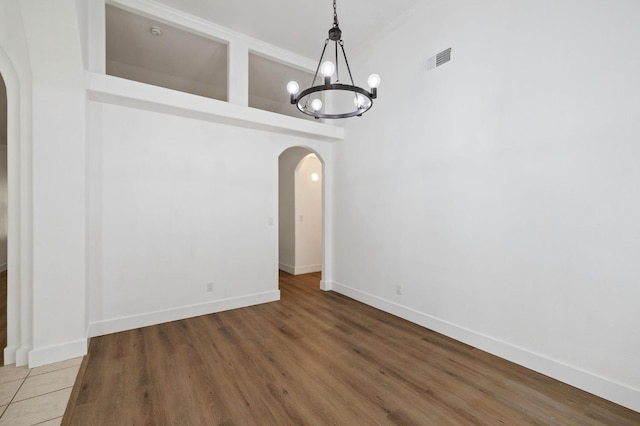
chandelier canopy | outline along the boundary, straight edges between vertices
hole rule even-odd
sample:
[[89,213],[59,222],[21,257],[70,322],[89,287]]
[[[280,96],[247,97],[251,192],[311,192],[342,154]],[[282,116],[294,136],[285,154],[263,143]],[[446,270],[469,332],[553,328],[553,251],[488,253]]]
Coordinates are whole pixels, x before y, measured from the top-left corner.
[[[316,118],[339,119],[360,116],[371,108],[373,104],[373,99],[377,99],[377,88],[381,82],[378,74],[371,74],[368,79],[369,91],[355,85],[345,50],[337,14],[336,0],[333,0],[334,17],[333,24],[328,33],[314,76],[311,86],[301,92],[298,82],[292,81],[287,84],[287,90],[290,95],[291,104],[295,104],[302,113]],[[329,112],[323,102],[324,94],[345,93],[352,98],[351,102],[339,102],[335,100],[325,99],[326,104],[332,102],[333,109]],[[339,47],[341,52],[351,85],[340,83],[339,58]],[[334,42],[335,48],[334,63],[329,60],[323,61],[329,42]],[[316,82],[319,71],[324,77],[318,86]],[[335,75],[335,82],[331,81]]]

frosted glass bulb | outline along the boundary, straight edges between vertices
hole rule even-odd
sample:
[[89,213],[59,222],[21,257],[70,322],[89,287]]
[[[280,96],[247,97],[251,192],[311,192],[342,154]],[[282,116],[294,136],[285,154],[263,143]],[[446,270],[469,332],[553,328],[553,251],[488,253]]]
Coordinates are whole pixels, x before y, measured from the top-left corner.
[[365,108],[365,106],[367,103],[367,98],[361,94],[357,94],[354,96],[354,100],[353,102],[356,108],[361,109],[361,108]]
[[287,85],[287,90],[289,94],[294,95],[298,93],[299,91],[299,87],[298,83],[294,81],[290,81]]
[[333,75],[335,71],[335,66],[332,62],[328,61],[325,61],[321,66],[321,72],[325,77],[329,77]]
[[311,103],[311,107],[313,111],[319,111],[322,107],[323,104],[321,100],[319,99],[314,99]]
[[376,88],[380,85],[381,79],[379,75],[375,74],[371,74],[368,78],[368,84],[370,88]]

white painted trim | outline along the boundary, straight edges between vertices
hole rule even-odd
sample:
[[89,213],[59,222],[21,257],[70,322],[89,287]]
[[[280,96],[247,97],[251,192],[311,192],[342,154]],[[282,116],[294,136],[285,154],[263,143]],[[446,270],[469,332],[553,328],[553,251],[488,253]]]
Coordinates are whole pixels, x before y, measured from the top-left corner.
[[307,273],[320,272],[322,271],[322,266],[323,265],[319,264],[318,265],[314,265],[302,266],[295,267],[295,271],[294,275],[307,274]]
[[322,265],[310,265],[306,266],[296,267],[282,263],[279,263],[279,269],[292,275],[298,275],[316,272],[322,272]]
[[90,100],[182,116],[195,119],[218,122],[248,128],[252,128],[328,141],[343,140],[345,132],[343,128],[243,106],[231,104],[226,102],[116,77],[102,74],[86,72],[86,84]]
[[320,280],[320,289],[324,291],[332,291],[334,287],[333,286],[333,282],[331,281]]
[[260,304],[272,302],[280,300],[280,290],[261,293],[186,306],[113,319],[92,323],[90,326],[90,337],[94,337],[164,323],[204,315]]
[[16,364],[16,355],[18,348],[17,346],[7,346],[4,350],[4,365]]
[[640,412],[640,390],[622,384],[566,364],[562,362],[477,332],[423,313],[339,283],[334,282],[332,286],[334,291],[437,332],[548,376],[634,410]]
[[87,51],[88,55],[88,69],[93,72],[106,73],[106,17],[105,4],[104,0],[86,0],[89,2],[87,11],[88,39],[87,41],[88,45]]
[[12,271],[7,278],[7,347],[4,351],[6,359],[15,361],[16,366],[26,365],[32,340],[32,321],[33,315],[32,292],[32,189],[31,98],[30,71],[28,67],[17,70],[9,57],[0,45],[0,70],[6,87],[7,105],[8,212],[7,259],[8,268]]
[[[332,289],[333,269],[333,249],[334,245],[333,240],[334,236],[333,223],[333,217],[334,213],[333,202],[334,198],[333,193],[334,189],[333,178],[334,151],[332,151],[326,155],[319,157],[323,163],[322,176],[323,189],[322,193],[323,225],[322,233],[324,237],[323,241],[322,274],[321,273],[322,280],[320,284],[322,290],[328,291]],[[333,145],[328,147],[332,149]]]
[[28,365],[29,361],[29,354],[31,350],[31,346],[27,346],[23,347],[18,347],[15,353],[15,365],[18,366],[24,366]]
[[29,352],[29,360],[28,367],[32,368],[66,360],[86,355],[87,353],[87,339],[81,339],[60,344],[54,345],[39,348],[35,348]]
[[247,46],[240,42],[234,42],[229,45],[227,51],[227,74],[228,78],[227,87],[227,102],[245,107],[249,107],[249,51]]
[[0,265],[0,272],[8,271],[7,270],[7,263],[5,263]]
[[279,269],[292,275],[295,275],[295,267],[282,263],[279,264]]

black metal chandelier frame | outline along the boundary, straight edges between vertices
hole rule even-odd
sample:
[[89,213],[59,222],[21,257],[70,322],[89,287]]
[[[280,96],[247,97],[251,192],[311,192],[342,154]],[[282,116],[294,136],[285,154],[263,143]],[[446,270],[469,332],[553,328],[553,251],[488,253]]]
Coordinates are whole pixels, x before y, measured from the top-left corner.
[[[317,119],[323,118],[328,119],[340,119],[360,116],[373,107],[373,100],[377,98],[377,88],[380,78],[374,74],[369,79],[371,92],[355,85],[344,47],[344,43],[342,39],[342,32],[340,28],[337,13],[336,0],[333,0],[334,15],[332,28],[328,31],[328,37],[325,41],[312,82],[311,87],[299,92],[297,83],[291,81],[288,86],[291,104],[295,104],[301,112]],[[322,102],[319,108],[314,108],[313,102],[310,95],[320,92],[326,92],[331,90],[353,92],[355,110],[343,113],[332,113],[320,112]],[[335,65],[328,63],[334,67],[336,75],[336,83],[331,82],[333,71],[328,75],[324,74],[323,84],[315,85],[319,73],[324,65],[323,61],[329,42],[334,42],[335,48]],[[339,47],[341,51],[351,84],[340,84],[339,63]],[[293,83],[293,91],[291,86]]]

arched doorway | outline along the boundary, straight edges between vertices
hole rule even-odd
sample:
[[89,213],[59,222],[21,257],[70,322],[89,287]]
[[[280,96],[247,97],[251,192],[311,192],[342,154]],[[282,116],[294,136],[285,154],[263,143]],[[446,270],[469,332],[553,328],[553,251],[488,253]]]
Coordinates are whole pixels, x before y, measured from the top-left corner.
[[306,147],[291,147],[281,153],[279,159],[279,269],[288,273],[295,275],[322,271],[323,263],[324,238],[323,233],[323,194],[324,190],[323,165],[322,159],[318,154]]
[[6,115],[7,191],[7,316],[6,324],[7,342],[4,351],[4,364],[14,364],[20,366],[28,364],[28,355],[32,345],[32,323],[31,250],[32,246],[31,231],[32,213],[30,175],[31,169],[30,116],[30,90],[25,81],[30,80],[28,75],[19,76],[5,51],[0,46],[0,72],[6,92],[4,99],[6,103]]

